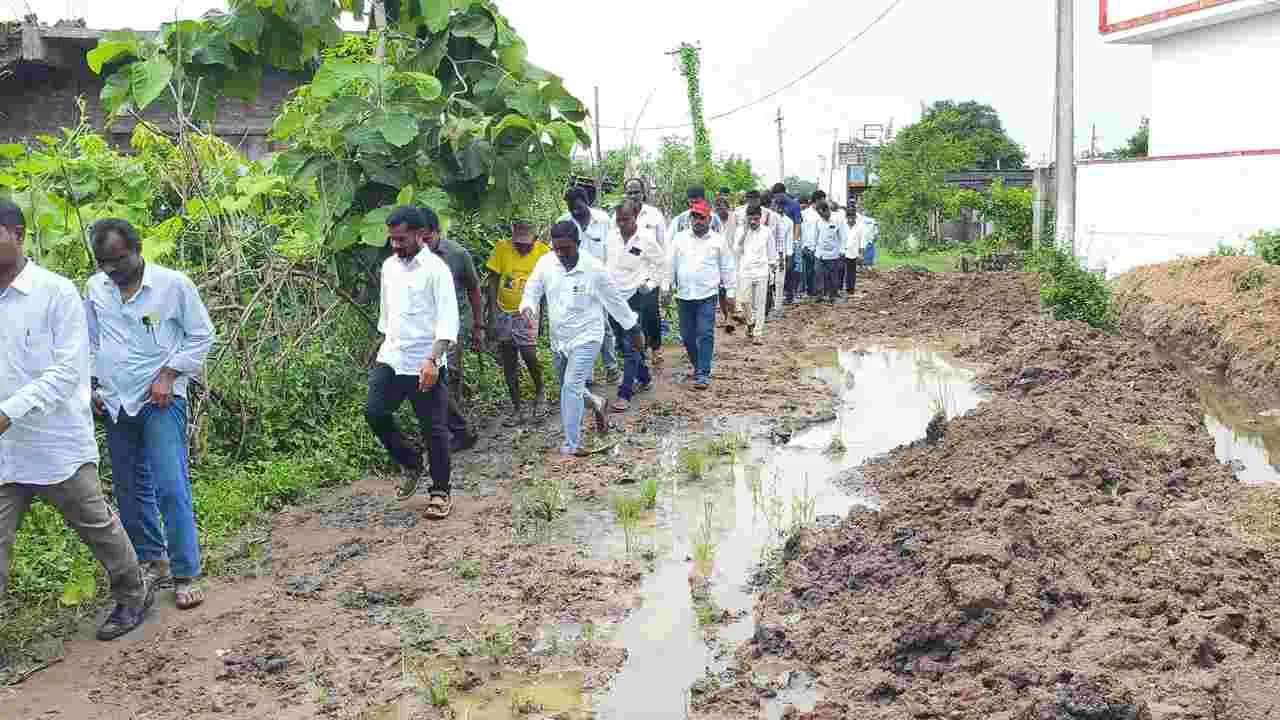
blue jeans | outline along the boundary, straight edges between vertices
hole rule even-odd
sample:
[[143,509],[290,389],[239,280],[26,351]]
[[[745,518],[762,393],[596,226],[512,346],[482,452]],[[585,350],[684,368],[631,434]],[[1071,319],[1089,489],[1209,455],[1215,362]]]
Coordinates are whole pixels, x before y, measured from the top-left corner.
[[560,409],[565,441],[561,451],[570,454],[579,448],[582,438],[582,423],[587,393],[587,380],[591,377],[596,357],[600,350],[600,344],[593,342],[576,347],[568,348],[566,353],[554,352],[553,357],[553,366],[561,386],[560,401]]
[[715,324],[718,296],[713,296],[700,300],[678,300],[682,340],[694,371],[695,381],[709,382],[715,341]]
[[[618,391],[619,398],[629,400],[633,397],[635,382],[646,385],[653,381],[643,351],[635,351],[632,344],[632,334],[623,329],[620,324],[610,316],[609,320],[616,343],[617,352],[623,356],[623,379]],[[635,311],[640,319],[640,327],[635,332],[645,332],[643,326],[646,315],[651,312],[656,312],[657,304],[657,290],[647,293],[635,292],[628,301],[629,306]]]
[[201,575],[201,558],[188,463],[187,428],[187,401],[176,396],[168,409],[146,404],[136,416],[129,416],[122,409],[116,419],[106,418],[106,438],[112,466],[112,485],[122,522],[141,562],[169,559],[174,578],[193,578]]

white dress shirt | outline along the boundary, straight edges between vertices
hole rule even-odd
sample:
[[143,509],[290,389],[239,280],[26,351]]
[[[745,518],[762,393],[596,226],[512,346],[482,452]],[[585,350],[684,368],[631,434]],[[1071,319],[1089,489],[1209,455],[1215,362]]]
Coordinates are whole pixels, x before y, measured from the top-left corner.
[[[385,337],[377,356],[377,361],[389,366],[399,375],[418,376],[438,339],[456,343],[459,329],[459,312],[451,272],[442,259],[425,248],[407,262],[394,254],[383,262],[381,273],[381,296],[378,329]],[[448,364],[446,355],[439,359],[440,367]]]
[[559,222],[570,221],[578,227],[579,235],[579,250],[592,256],[603,263],[607,261],[608,243],[608,235],[613,222],[606,212],[597,208],[590,208],[590,220],[584,228],[570,213],[566,213],[560,217]]
[[846,258],[855,259],[861,257],[866,244],[866,226],[863,216],[858,216],[849,232],[848,241],[845,254]]
[[110,416],[117,420],[122,409],[128,416],[136,416],[148,400],[150,388],[162,368],[168,367],[179,373],[174,385],[174,395],[186,398],[190,378],[199,373],[216,340],[216,331],[194,284],[185,274],[148,262],[144,268],[140,287],[131,299],[125,303],[118,287],[103,273],[94,274],[87,283],[85,300],[92,368]]
[[651,228],[638,227],[630,239],[623,239],[622,230],[615,224],[610,230],[607,267],[610,278],[624,299],[629,299],[639,290],[651,291],[656,288],[667,286],[666,274],[667,270],[666,252]]
[[817,223],[821,222],[821,216],[812,207],[802,211],[801,248],[815,253],[817,245]]
[[790,218],[783,214],[774,213],[777,221],[776,231],[776,251],[779,256],[790,256],[794,254],[795,246],[794,223]]
[[640,229],[652,231],[659,246],[665,250],[667,246],[667,220],[660,209],[644,202],[640,213],[637,218],[637,224]]
[[718,232],[710,229],[704,237],[697,237],[691,229],[677,234],[673,241],[672,264],[672,276],[677,298],[683,300],[701,300],[717,295],[720,287],[736,288],[735,265],[729,242]]
[[762,224],[753,229],[748,222],[739,229],[737,238],[734,244],[737,260],[737,271],[739,282],[745,282],[765,280],[770,276],[771,268],[776,264],[776,255],[774,250],[777,234],[776,229],[777,221],[775,217],[775,227],[768,227]]
[[639,318],[610,279],[606,267],[592,256],[581,253],[573,270],[567,271],[556,253],[549,253],[540,258],[526,283],[520,309],[522,314],[527,310],[536,312],[544,295],[547,301],[551,336],[551,347],[557,353],[566,354],[572,349],[592,342],[601,343],[604,337],[605,311],[627,331],[635,330]]
[[84,304],[73,283],[29,261],[7,289],[0,293],[0,411],[9,418],[11,425],[0,437],[0,484],[54,485],[68,480],[83,464],[99,462],[90,399],[89,346]]
[[821,220],[816,224],[817,238],[817,248],[816,253],[818,259],[827,260],[837,259],[844,256],[848,240],[848,229],[846,224],[837,222],[834,217],[826,221]]

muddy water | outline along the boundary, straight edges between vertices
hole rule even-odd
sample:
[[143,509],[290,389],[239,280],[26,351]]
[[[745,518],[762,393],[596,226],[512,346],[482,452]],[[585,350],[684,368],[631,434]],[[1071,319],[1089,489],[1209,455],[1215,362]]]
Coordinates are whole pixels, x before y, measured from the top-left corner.
[[1280,411],[1271,411],[1259,414],[1252,411],[1247,403],[1233,396],[1229,391],[1215,385],[1204,385],[1200,393],[1205,410],[1204,423],[1207,430],[1214,438],[1216,455],[1219,461],[1234,464],[1236,471],[1236,477],[1247,485],[1280,484]]
[[[668,440],[657,509],[628,531],[616,525],[607,511],[586,516],[578,537],[588,536],[591,553],[631,553],[651,561],[653,569],[641,586],[641,603],[614,630],[611,641],[628,650],[628,660],[608,688],[594,699],[598,719],[685,717],[692,685],[706,674],[718,674],[731,668],[733,650],[754,633],[750,579],[794,525],[841,517],[857,504],[875,508],[878,500],[861,483],[856,468],[870,458],[923,437],[928,421],[940,410],[953,417],[973,409],[983,397],[972,385],[973,372],[953,366],[939,353],[917,349],[873,348],[862,351],[840,351],[832,365],[813,371],[837,393],[837,419],[794,434],[785,444],[774,444],[775,435],[758,422],[730,419],[725,424],[728,434],[741,440],[736,456],[720,457],[704,479],[690,480],[677,462],[679,447],[703,444],[705,437]],[[808,677],[780,668],[777,697],[763,708],[767,718],[781,717],[788,704],[811,710],[820,693]],[[717,619],[707,625],[700,624],[698,608],[709,616],[707,603],[695,603],[691,593],[691,577],[705,576]]]

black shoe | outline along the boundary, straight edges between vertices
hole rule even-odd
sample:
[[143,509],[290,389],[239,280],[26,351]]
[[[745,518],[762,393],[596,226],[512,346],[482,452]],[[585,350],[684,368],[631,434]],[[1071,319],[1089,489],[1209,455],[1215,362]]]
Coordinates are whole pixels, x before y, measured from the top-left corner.
[[400,483],[397,489],[397,499],[401,501],[405,501],[415,496],[418,489],[419,483],[423,476],[425,470],[419,469],[403,469]]
[[458,434],[454,434],[451,444],[451,452],[456,453],[465,451],[474,447],[478,441],[478,434],[468,431]]
[[126,634],[137,628],[144,622],[146,614],[154,604],[155,598],[155,585],[148,579],[144,577],[143,582],[145,590],[144,600],[141,604],[132,607],[117,603],[105,622],[98,628],[96,636],[98,640],[105,641],[113,640]]

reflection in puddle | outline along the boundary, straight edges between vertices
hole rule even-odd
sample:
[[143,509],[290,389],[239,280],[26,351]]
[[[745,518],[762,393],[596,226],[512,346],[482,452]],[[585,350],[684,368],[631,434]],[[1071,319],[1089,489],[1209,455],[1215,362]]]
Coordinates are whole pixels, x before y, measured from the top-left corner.
[[586,720],[591,717],[584,691],[585,675],[581,672],[546,672],[532,676],[500,671],[497,665],[477,662],[427,660],[420,662],[409,661],[406,665],[406,680],[411,681],[419,693],[403,695],[397,702],[374,711],[369,716],[374,720],[405,720],[421,716],[421,707],[430,702],[432,684],[448,684],[450,688],[447,693],[448,705],[454,717],[476,720],[513,720],[526,717],[556,717],[568,720]]
[[1228,391],[1212,386],[1203,386],[1201,390],[1201,398],[1205,408],[1204,425],[1215,441],[1215,453],[1220,462],[1236,464],[1236,478],[1247,484],[1280,484],[1280,419],[1270,414],[1254,414],[1246,403],[1234,399]]
[[[808,524],[824,516],[843,517],[855,504],[875,509],[878,501],[849,477],[850,471],[873,457],[923,437],[930,419],[939,411],[953,417],[972,410],[984,397],[971,385],[974,373],[953,367],[940,355],[931,351],[879,348],[838,353],[838,366],[815,371],[815,375],[831,384],[839,395],[836,420],[796,433],[785,446],[773,446],[759,429],[740,424],[730,428],[743,438],[753,438],[732,457],[720,458],[706,478],[691,482],[673,465],[680,441],[669,441],[658,507],[633,532],[633,550],[653,559],[656,567],[641,585],[641,603],[618,628],[614,641],[628,650],[628,660],[593,707],[601,720],[632,718],[685,718],[691,684],[708,673],[717,674],[730,666],[734,648],[754,633],[753,594],[746,584],[751,573],[796,523]],[[608,513],[596,513],[577,529],[595,555],[624,553],[626,538]],[[700,572],[708,576],[711,605],[739,619],[714,628],[714,641],[706,641],[690,591],[690,580]],[[812,708],[820,692],[813,679],[798,673],[765,713],[778,718],[788,704]],[[700,571],[691,560],[711,554],[714,559]],[[831,451],[842,442],[843,452]]]

